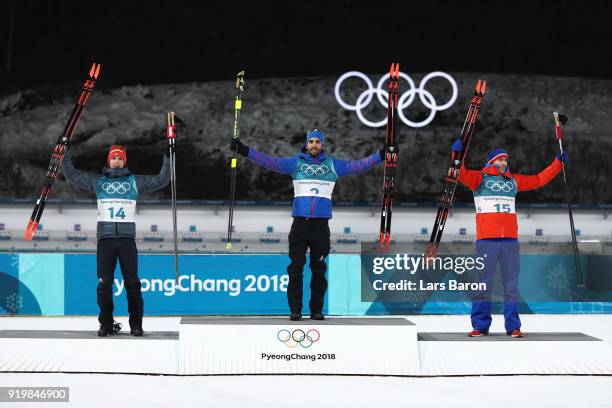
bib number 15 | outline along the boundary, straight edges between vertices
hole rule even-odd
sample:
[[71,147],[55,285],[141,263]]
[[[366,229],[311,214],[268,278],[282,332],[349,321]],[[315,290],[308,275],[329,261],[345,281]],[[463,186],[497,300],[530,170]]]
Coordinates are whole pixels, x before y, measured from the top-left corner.
[[494,205],[497,211],[498,212],[502,212],[507,213],[511,212],[511,209],[509,204],[496,204]]
[[109,207],[108,210],[110,214],[109,214],[111,219],[118,218],[124,219],[125,217],[124,207],[119,208],[117,212],[115,212],[115,208],[113,207]]

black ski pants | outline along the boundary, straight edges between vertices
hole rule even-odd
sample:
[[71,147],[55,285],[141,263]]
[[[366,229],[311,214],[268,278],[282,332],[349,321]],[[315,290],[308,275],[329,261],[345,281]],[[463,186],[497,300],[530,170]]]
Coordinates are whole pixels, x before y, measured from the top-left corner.
[[327,268],[325,260],[330,250],[330,232],[327,218],[303,218],[295,217],[289,235],[289,256],[291,261],[287,269],[289,279],[287,291],[288,303],[292,313],[301,313],[302,307],[303,285],[303,268],[306,262],[306,252],[310,248],[310,267],[312,274],[310,286],[311,290],[310,313],[318,313],[322,312],[327,283],[325,275]]
[[114,276],[117,260],[119,260],[120,267],[124,282],[124,288],[127,295],[130,328],[142,328],[143,308],[143,301],[141,291],[141,283],[137,275],[138,267],[138,255],[135,240],[131,238],[106,238],[97,241],[97,274],[98,278],[97,301],[100,310],[99,317],[100,326],[111,327],[113,323],[113,288]]

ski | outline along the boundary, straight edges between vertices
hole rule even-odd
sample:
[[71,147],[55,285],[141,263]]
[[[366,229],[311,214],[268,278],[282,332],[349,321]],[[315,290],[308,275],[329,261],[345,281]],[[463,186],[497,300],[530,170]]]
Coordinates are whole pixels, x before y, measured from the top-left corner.
[[57,142],[51,153],[50,162],[45,174],[46,180],[39,197],[35,203],[34,209],[28,223],[23,240],[32,240],[37,229],[45,207],[46,201],[61,167],[65,154],[69,147],[71,139],[87,102],[94,88],[100,72],[100,65],[94,62],[91,67],[84,83],[80,94],[71,113],[68,121],[63,132],[59,137]]
[[461,133],[461,141],[464,148],[460,153],[452,151],[452,163],[445,177],[444,182],[443,190],[429,243],[425,253],[426,259],[431,259],[436,257],[438,249],[443,233],[449,210],[452,206],[456,189],[458,183],[460,172],[467,155],[476,124],[476,119],[478,115],[486,89],[486,81],[478,79],[474,92]]
[[398,164],[397,161],[397,152],[393,149],[396,145],[397,113],[399,82],[399,63],[392,63],[390,70],[386,132],[385,140],[386,150],[384,166],[383,191],[379,243],[382,246],[390,244],[391,238],[391,228],[392,206],[394,197],[395,183],[395,175]]
[[[231,250],[232,246],[233,213],[235,202],[235,191],[236,177],[237,157],[238,153],[236,148],[232,153],[231,163],[230,164],[231,172],[230,191],[229,214],[227,238],[226,248]],[[239,119],[242,106],[242,95],[244,88],[244,78],[245,72],[241,71],[237,74],[235,86],[236,87],[235,104],[235,108],[233,132],[233,138],[236,139],[239,137]]]
[[169,152],[171,176],[171,201],[173,225],[174,252],[175,264],[175,270],[176,282],[178,283],[179,274],[178,255],[177,224],[177,213],[176,200],[177,196],[176,189],[176,147],[175,143],[176,139],[176,133],[175,116],[174,112],[169,112],[167,115],[167,137],[169,145]]
[[[562,161],[562,171],[565,188],[568,210],[572,242],[576,269],[577,281],[579,287],[586,287],[583,280],[576,235],[571,202],[571,197],[569,187],[566,176],[565,165]],[[555,124],[555,135],[559,144],[560,153],[562,156],[564,151],[563,149],[562,138],[563,138],[561,125],[566,124],[568,120],[567,116],[554,112],[553,113]]]

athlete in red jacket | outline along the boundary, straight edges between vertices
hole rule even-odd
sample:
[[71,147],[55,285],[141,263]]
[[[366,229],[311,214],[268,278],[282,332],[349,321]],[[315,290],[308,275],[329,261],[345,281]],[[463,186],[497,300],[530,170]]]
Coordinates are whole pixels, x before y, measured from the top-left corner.
[[[518,306],[519,297],[518,290],[519,256],[518,229],[515,207],[515,197],[518,192],[532,190],[543,186],[550,182],[562,169],[562,162],[568,161],[566,153],[557,156],[551,164],[536,175],[511,174],[509,170],[507,150],[494,148],[487,151],[485,167],[478,171],[462,167],[460,174],[459,181],[473,191],[476,213],[477,245],[477,256],[483,258],[485,267],[480,273],[480,282],[486,283],[486,290],[477,294],[473,302],[471,317],[473,330],[469,335],[474,337],[488,334],[491,321],[491,290],[496,267],[500,263],[505,295],[504,315],[506,333],[513,337],[522,337]],[[464,148],[458,139],[453,145],[453,150],[459,152]]]

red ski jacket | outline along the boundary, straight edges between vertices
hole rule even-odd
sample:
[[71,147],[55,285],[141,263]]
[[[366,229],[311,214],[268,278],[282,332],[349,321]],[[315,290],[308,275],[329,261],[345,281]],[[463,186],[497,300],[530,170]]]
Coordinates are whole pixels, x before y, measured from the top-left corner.
[[[514,197],[517,192],[536,189],[549,183],[562,169],[562,162],[555,158],[553,162],[541,172],[535,175],[510,174],[508,170],[501,175],[496,166],[486,167],[479,171],[467,169],[463,165],[460,174],[459,181],[474,192],[475,206],[477,212],[476,221],[477,239],[498,238],[518,238],[518,227],[516,215],[514,208]],[[486,178],[485,184],[481,183]]]

